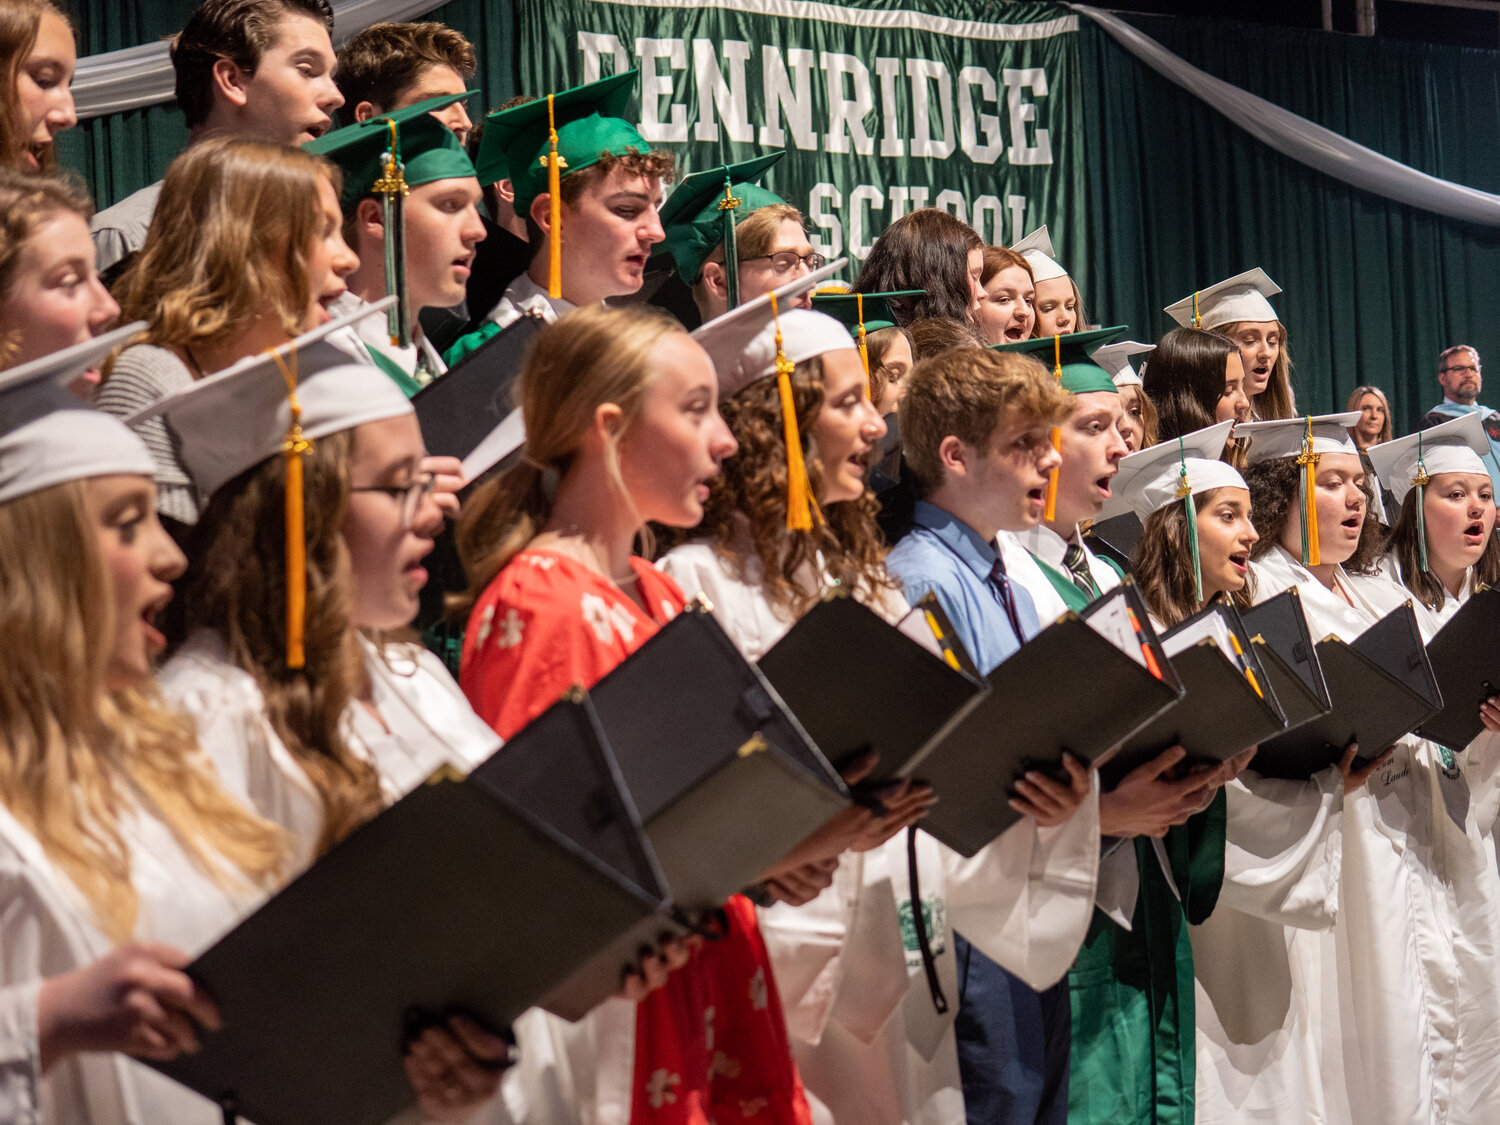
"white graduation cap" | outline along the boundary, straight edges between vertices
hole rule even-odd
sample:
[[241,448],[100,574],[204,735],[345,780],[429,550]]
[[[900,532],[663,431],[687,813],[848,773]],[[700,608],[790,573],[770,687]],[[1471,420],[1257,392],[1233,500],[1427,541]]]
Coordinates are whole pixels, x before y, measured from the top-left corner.
[[283,450],[293,421],[288,376],[294,377],[301,432],[305,439],[316,439],[372,422],[413,412],[410,402],[394,381],[368,360],[368,353],[343,331],[356,321],[385,309],[396,299],[389,296],[314,329],[277,348],[244,359],[155,402],[125,420],[131,425],[160,415],[177,436],[181,465],[204,499],[244,471]]
[[[842,258],[706,322],[693,332],[691,337],[707,350],[716,372],[722,397],[731,397],[755,381],[776,374],[777,320],[780,324],[782,352],[793,364],[831,351],[857,347],[844,324],[823,313],[788,308],[789,303],[833,275],[847,262]],[[773,296],[777,315],[773,317]]]
[[70,481],[113,474],[155,475],[155,463],[142,441],[121,420],[92,408],[67,389],[67,385],[84,372],[97,366],[106,354],[146,329],[145,322],[136,322],[0,373],[0,504]]
[[1039,282],[1069,275],[1066,271],[1055,259],[1055,252],[1051,242],[1047,226],[1043,225],[1010,248],[1023,257],[1031,268],[1034,281]]
[[1455,472],[1488,475],[1488,470],[1481,458],[1491,449],[1479,413],[1468,413],[1428,429],[1370,447],[1367,452],[1381,482],[1390,489],[1398,505],[1413,488],[1426,483],[1427,479],[1438,474]]
[[1220,459],[1234,423],[1226,421],[1127,455],[1120,461],[1118,471],[1111,483],[1111,496],[1095,521],[1101,522],[1132,510],[1143,523],[1153,513],[1174,501],[1224,486],[1247,487],[1241,474],[1232,466]]
[[1302,454],[1310,423],[1311,433],[1311,453],[1319,455],[1327,453],[1359,453],[1347,429],[1359,422],[1360,412],[1354,412],[1240,423],[1235,430],[1235,437],[1250,439],[1247,464],[1252,465]]
[[1126,340],[1104,345],[1091,353],[1091,358],[1110,375],[1116,387],[1130,386],[1143,386],[1143,381],[1130,362],[1130,357],[1151,352],[1155,349],[1155,345]]
[[1268,298],[1283,291],[1258,267],[1203,289],[1164,309],[1179,325],[1210,330],[1232,323],[1280,321]]

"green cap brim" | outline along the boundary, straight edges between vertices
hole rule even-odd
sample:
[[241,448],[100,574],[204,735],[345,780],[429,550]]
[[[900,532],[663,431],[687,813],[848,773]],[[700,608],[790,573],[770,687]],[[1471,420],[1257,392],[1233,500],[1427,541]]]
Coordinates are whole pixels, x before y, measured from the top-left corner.
[[995,350],[1034,355],[1051,369],[1059,355],[1061,360],[1061,386],[1070,394],[1101,392],[1119,393],[1110,374],[1090,357],[1090,350],[1111,342],[1129,330],[1122,325],[1055,337],[1049,336],[990,346]]
[[787,203],[783,198],[757,184],[759,178],[783,157],[784,150],[686,176],[662,208],[661,217],[666,237],[655,252],[670,254],[680,275],[690,285],[700,281],[705,260],[725,239],[724,212],[720,207],[727,178],[739,206],[734,209],[736,227],[761,207]]
[[332,159],[343,171],[342,210],[349,215],[361,199],[374,195],[374,186],[383,174],[382,157],[388,147],[391,121],[396,122],[405,182],[409,188],[445,179],[475,177],[475,169],[457,136],[432,114],[469,97],[478,91],[468,91],[458,94],[441,95],[331,132],[302,146],[308,151]]
[[[633,150],[645,154],[651,147],[623,116],[635,91],[639,70],[633,70],[557,93],[552,98],[552,119],[558,135],[558,152],[565,162],[564,176],[593,165],[604,155],[622,156]],[[490,114],[486,119],[476,166],[482,184],[509,178],[515,190],[515,211],[524,215],[536,197],[547,190],[547,170],[540,162],[549,152],[548,100],[542,98]]]
[[863,299],[864,323],[866,334],[900,325],[888,302],[895,298],[908,298],[926,295],[924,290],[904,290],[862,294],[844,293],[815,293],[811,299],[814,310],[830,315],[844,324],[854,338],[858,338],[860,295]]

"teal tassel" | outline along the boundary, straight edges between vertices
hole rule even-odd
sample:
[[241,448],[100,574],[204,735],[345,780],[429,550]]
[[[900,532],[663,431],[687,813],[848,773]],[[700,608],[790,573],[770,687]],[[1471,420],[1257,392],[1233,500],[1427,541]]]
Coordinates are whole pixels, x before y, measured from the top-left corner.
[[1418,458],[1417,471],[1412,483],[1415,489],[1417,529],[1419,544],[1419,561],[1421,570],[1425,573],[1430,572],[1427,537],[1425,527],[1425,488],[1430,479],[1426,470],[1420,430],[1418,436]]
[[1189,547],[1193,569],[1195,605],[1200,605],[1204,602],[1199,541],[1196,523],[1197,517],[1196,506],[1187,473],[1185,461],[1185,446],[1183,438],[1179,435],[1180,479],[1176,494],[1184,503]]
[[739,305],[737,239],[736,235],[737,211],[742,201],[734,195],[731,181],[728,177],[726,168],[724,195],[719,204],[724,230],[724,240],[727,307],[733,309]]
[[1310,560],[1310,548],[1308,508],[1309,502],[1306,485],[1306,473],[1299,473],[1299,510],[1301,530],[1301,560],[1304,565],[1308,565]]

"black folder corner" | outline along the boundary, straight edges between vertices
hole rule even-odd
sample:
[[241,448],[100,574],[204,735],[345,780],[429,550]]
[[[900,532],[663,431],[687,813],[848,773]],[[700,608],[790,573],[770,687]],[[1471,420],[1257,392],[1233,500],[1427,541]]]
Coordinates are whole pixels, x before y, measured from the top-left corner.
[[1331,635],[1315,645],[1332,706],[1328,714],[1262,743],[1251,768],[1266,776],[1303,779],[1339,761],[1351,740],[1359,742],[1361,760],[1372,758],[1440,710],[1442,698],[1418,630],[1413,609],[1409,603],[1392,611],[1348,644]]
[[1463,751],[1484,728],[1479,716],[1479,704],[1500,691],[1500,590],[1485,588],[1475,592],[1427,645],[1427,652],[1443,701],[1442,709],[1420,725],[1419,732],[1425,737],[1455,751]]
[[1292,587],[1240,613],[1241,619],[1258,654],[1289,731],[1326,715],[1332,707],[1325,678],[1306,622],[1297,588]]
[[[568,797],[545,799],[563,787],[529,769],[538,785],[508,792],[452,777],[436,776],[363,825],[193,962],[188,971],[218,1003],[225,1028],[203,1034],[203,1051],[153,1066],[258,1125],[378,1125],[414,1101],[402,1064],[406,1014],[465,1011],[494,1029],[504,1029],[520,1012],[551,997],[566,996],[588,1008],[619,987],[621,963],[598,970],[599,953],[658,916],[666,904],[654,875],[648,852],[623,840],[635,831],[603,758],[586,749],[568,758],[580,770]],[[534,751],[538,763],[589,736],[585,704],[567,700],[501,750],[515,761]],[[621,873],[574,838],[599,842],[628,869]],[[572,978],[594,964],[593,996],[583,996]],[[600,827],[600,809],[613,810],[613,828]]]
[[876,785],[899,776],[903,767],[942,738],[988,690],[988,684],[947,663],[851,596],[836,594],[815,605],[757,664],[824,754],[838,767],[870,749],[879,754],[879,763],[865,783]]
[[1185,747],[1188,762],[1220,763],[1286,727],[1255,647],[1251,645],[1235,609],[1217,601],[1165,634],[1168,638],[1209,613],[1220,616],[1240,643],[1243,659],[1254,680],[1208,638],[1170,658],[1185,693],[1155,719],[1124,742],[1100,764],[1101,777],[1107,788],[1116,784],[1128,773],[1176,744]]
[[510,401],[531,344],[546,324],[538,316],[523,316],[453,366],[448,372],[421,389],[412,400],[428,453],[435,456],[453,456],[463,460],[518,405]]
[[[1122,651],[1076,614],[1069,613],[1043,630],[987,675],[991,690],[926,757],[904,767],[903,772],[933,786],[939,799],[921,823],[927,832],[962,855],[970,857],[1021,818],[1008,804],[1016,780],[1031,768],[1059,774],[1063,752],[1092,763],[1176,700],[1179,688]],[[1088,691],[1080,691],[1080,669],[1087,669]],[[1134,591],[1116,590],[1104,597],[1129,597]]]
[[814,830],[851,803],[847,788],[766,677],[745,659],[705,606],[695,601],[594,686],[590,695],[678,908],[691,918],[713,909],[758,878]]

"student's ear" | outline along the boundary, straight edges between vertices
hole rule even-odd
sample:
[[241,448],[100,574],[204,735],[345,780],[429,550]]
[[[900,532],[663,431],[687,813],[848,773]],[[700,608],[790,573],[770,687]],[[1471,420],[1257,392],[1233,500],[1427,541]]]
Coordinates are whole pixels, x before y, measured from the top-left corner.
[[960,478],[965,477],[970,466],[970,449],[963,441],[954,435],[947,435],[941,441],[938,448],[939,463],[947,473]]
[[550,193],[542,192],[532,202],[529,213],[532,220],[542,232],[544,236],[550,234]]
[[625,428],[625,421],[622,409],[617,403],[608,402],[599,404],[594,410],[593,431],[603,440],[612,442],[619,439]]
[[213,88],[217,96],[236,108],[242,108],[248,103],[248,93],[246,83],[250,75],[239,67],[233,60],[221,56],[214,62],[211,72]]
[[513,207],[515,199],[514,185],[511,179],[507,178],[496,181],[493,186],[499,198]]
[[363,122],[369,120],[381,112],[381,108],[369,101],[361,101],[354,109],[354,118],[356,122]]
[[384,215],[381,203],[374,198],[368,197],[360,200],[356,207],[354,227],[357,237],[378,241],[384,241]]
[[724,264],[719,262],[705,262],[702,268],[702,283],[709,294],[713,297],[727,301],[727,272]]

